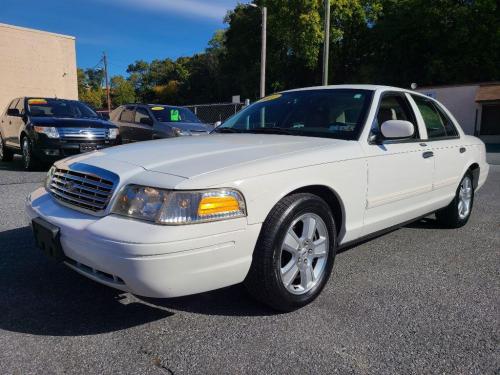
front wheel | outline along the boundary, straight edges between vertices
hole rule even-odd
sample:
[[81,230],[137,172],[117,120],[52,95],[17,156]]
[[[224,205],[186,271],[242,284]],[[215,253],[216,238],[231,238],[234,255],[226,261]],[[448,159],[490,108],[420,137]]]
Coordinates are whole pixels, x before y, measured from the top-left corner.
[[254,252],[252,264],[248,275],[245,284],[251,295],[274,309],[282,311],[291,311],[312,302],[320,293],[329,279],[333,266],[336,248],[336,236],[335,223],[329,207],[324,200],[314,195],[306,193],[292,195],[284,198],[275,206],[264,223]]
[[436,217],[439,224],[448,228],[458,228],[464,226],[469,220],[472,210],[474,199],[474,189],[472,179],[472,175],[469,171],[461,181],[457,189],[455,197],[451,203],[446,207],[436,212]]
[[32,150],[31,143],[28,137],[24,137],[22,140],[22,154],[23,166],[25,170],[31,170],[35,169],[36,165],[37,165],[35,157],[33,155]]

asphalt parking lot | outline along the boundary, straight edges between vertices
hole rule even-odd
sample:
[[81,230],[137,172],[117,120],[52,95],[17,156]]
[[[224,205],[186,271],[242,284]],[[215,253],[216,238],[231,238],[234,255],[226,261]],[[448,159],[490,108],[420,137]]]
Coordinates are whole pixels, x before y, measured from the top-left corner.
[[35,248],[23,209],[25,196],[41,184],[45,172],[22,172],[20,159],[12,163],[0,163],[0,374],[98,373],[103,374],[167,374],[270,373],[311,374],[317,373],[452,374],[500,374],[500,166],[492,166],[487,184],[477,193],[473,215],[468,225],[460,230],[438,229],[431,218],[421,221],[340,253],[337,257],[333,276],[323,293],[315,303],[294,313],[277,314],[251,300],[240,285],[204,294],[170,300],[143,299],[99,285],[46,258]]

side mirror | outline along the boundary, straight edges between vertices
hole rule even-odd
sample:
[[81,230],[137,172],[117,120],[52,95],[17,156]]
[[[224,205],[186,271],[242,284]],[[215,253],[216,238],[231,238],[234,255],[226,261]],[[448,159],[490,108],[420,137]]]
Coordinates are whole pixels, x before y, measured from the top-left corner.
[[413,136],[415,130],[414,126],[411,122],[403,120],[389,120],[382,123],[380,128],[382,134],[385,139],[398,139],[409,138]]
[[222,121],[218,121],[214,123],[214,128],[216,128],[222,124]]
[[7,114],[8,116],[19,117],[20,115],[19,109],[15,108],[10,108],[7,110]]
[[146,125],[151,125],[149,126],[153,125],[153,121],[149,118],[144,117],[140,119],[140,123]]

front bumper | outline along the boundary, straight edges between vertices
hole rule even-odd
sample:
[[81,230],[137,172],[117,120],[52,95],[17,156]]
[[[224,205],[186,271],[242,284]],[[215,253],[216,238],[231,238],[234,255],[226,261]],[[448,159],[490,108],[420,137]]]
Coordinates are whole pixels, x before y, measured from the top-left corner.
[[98,140],[86,139],[75,140],[61,139],[51,139],[44,135],[36,134],[33,144],[33,152],[36,157],[43,160],[48,159],[59,159],[65,157],[72,156],[80,153],[80,144],[88,144],[95,145],[97,150],[98,150],[116,145],[120,142],[115,139]]
[[161,226],[129,219],[114,215],[99,217],[85,214],[59,205],[42,187],[29,196],[26,203],[26,212],[30,219],[40,217],[60,228],[60,236],[62,248],[67,259],[65,263],[74,270],[96,281],[109,286],[143,296],[160,298],[181,296],[203,292],[243,282],[250,267],[253,251],[262,225],[248,225],[245,218],[209,223],[181,226]]

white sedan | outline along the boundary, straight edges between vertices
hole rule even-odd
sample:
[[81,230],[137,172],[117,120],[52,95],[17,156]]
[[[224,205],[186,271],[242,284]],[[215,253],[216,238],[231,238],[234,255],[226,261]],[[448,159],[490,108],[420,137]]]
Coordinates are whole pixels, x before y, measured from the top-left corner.
[[244,109],[205,137],[184,137],[139,143],[92,152],[59,161],[50,169],[44,186],[33,192],[27,199],[27,212],[31,220],[37,244],[47,253],[83,275],[111,287],[148,297],[174,297],[203,292],[243,282],[253,296],[275,309],[289,311],[305,305],[318,296],[330,276],[337,250],[433,213],[441,226],[457,228],[467,223],[472,211],[475,192],[485,183],[489,168],[485,158],[485,147],[481,140],[465,134],[450,112],[435,100],[411,91],[391,87],[362,85],[343,85],[292,90],[269,96]]

